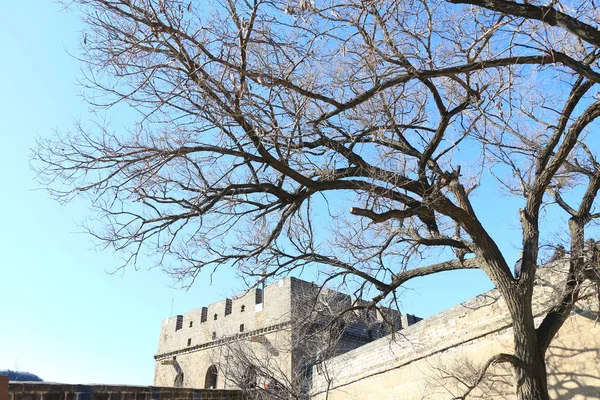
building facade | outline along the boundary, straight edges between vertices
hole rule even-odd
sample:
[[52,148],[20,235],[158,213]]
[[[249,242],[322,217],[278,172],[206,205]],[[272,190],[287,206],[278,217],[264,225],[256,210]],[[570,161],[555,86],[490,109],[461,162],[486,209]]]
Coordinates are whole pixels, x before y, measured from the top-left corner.
[[[312,374],[312,366],[326,358],[338,355],[362,346],[389,333],[391,328],[374,313],[365,313],[363,318],[332,323],[329,312],[350,305],[351,297],[342,293],[320,288],[314,284],[290,277],[224,300],[164,320],[161,329],[158,350],[155,356],[155,370],[154,385],[193,388],[231,389],[246,385],[272,388],[277,386],[296,387],[300,390],[307,390],[306,381]],[[395,321],[397,330],[419,321],[418,317],[400,314],[389,310],[387,319]],[[325,334],[317,334],[320,326],[331,325]]]

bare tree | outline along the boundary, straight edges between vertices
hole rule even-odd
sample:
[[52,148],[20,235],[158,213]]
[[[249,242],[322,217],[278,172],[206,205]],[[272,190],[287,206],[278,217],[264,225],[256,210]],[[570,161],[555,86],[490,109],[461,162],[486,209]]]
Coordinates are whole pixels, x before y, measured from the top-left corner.
[[[291,353],[293,347],[291,342],[283,344],[279,342],[276,348],[264,335],[258,337],[239,339],[232,337],[224,345],[214,349],[211,356],[213,364],[221,371],[224,378],[231,385],[243,391],[248,398],[253,399],[306,399],[306,393],[303,389],[303,383],[290,373],[289,365],[276,358],[280,354]],[[292,333],[288,330],[288,335]]]
[[[596,142],[591,135],[600,115],[598,10],[593,1],[427,0],[217,0],[209,3],[172,0],[73,0],[83,10],[85,25],[82,43],[88,101],[97,108],[126,104],[139,112],[141,118],[128,130],[113,130],[108,124],[80,125],[70,133],[40,143],[36,156],[40,178],[57,198],[65,201],[77,195],[89,195],[105,229],[92,230],[101,241],[127,253],[129,262],[135,262],[143,246],[162,256],[158,262],[176,276],[191,282],[200,269],[232,264],[251,276],[259,274],[254,265],[269,265],[268,276],[311,265],[323,272],[326,280],[355,279],[371,306],[390,299],[407,280],[444,271],[480,267],[505,297],[514,325],[514,354],[502,356],[516,371],[516,392],[519,399],[548,399],[544,353],[576,303],[583,280],[594,277],[592,258],[583,256],[591,225],[600,215],[593,210],[600,183]],[[562,238],[571,263],[561,299],[551,306],[539,326],[535,326],[531,306],[535,273],[539,262],[544,212],[569,218]],[[476,213],[470,198],[483,181],[521,199],[522,259],[519,277],[513,275],[504,255]],[[452,261],[422,266],[436,248],[442,255],[456,254]]]

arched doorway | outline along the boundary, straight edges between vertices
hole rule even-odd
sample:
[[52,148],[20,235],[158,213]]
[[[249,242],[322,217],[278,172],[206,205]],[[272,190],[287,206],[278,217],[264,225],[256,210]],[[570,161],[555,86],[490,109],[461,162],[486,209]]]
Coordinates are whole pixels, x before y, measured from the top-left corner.
[[206,373],[205,380],[204,388],[211,389],[216,389],[217,387],[218,377],[218,373],[217,369],[215,365],[211,365],[208,369]]

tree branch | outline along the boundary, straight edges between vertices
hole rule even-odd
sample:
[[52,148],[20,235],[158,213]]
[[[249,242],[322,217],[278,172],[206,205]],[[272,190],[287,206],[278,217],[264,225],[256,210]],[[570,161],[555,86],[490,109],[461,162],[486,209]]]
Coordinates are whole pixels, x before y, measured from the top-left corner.
[[539,6],[525,2],[519,3],[503,0],[445,0],[451,3],[458,4],[470,4],[485,8],[505,14],[535,20],[541,21],[551,26],[558,26],[566,30],[585,41],[596,46],[600,46],[600,31],[593,27],[550,6]]
[[485,376],[488,370],[491,366],[495,364],[508,362],[515,367],[523,367],[523,362],[517,357],[511,354],[499,353],[490,358],[484,365],[481,370],[477,378],[472,385],[467,385],[467,390],[460,396],[452,398],[455,400],[466,400],[470,394],[481,382]]

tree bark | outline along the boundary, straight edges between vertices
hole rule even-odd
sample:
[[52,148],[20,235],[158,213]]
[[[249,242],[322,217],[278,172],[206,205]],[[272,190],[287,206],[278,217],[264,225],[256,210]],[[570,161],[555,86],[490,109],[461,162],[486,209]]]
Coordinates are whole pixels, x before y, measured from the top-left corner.
[[531,301],[526,301],[527,298],[531,299],[531,290],[530,289],[518,296],[511,296],[507,297],[507,302],[513,318],[514,346],[515,356],[521,361],[514,364],[516,387],[516,395],[518,400],[549,400],[547,381],[547,375],[545,361],[545,351],[538,341],[531,306]]
[[515,345],[515,352],[520,359],[523,360],[523,365],[515,367],[516,389],[516,395],[519,400],[549,400],[550,398],[548,393],[547,380],[544,352],[540,350],[538,346],[529,347],[526,342],[529,340]]

